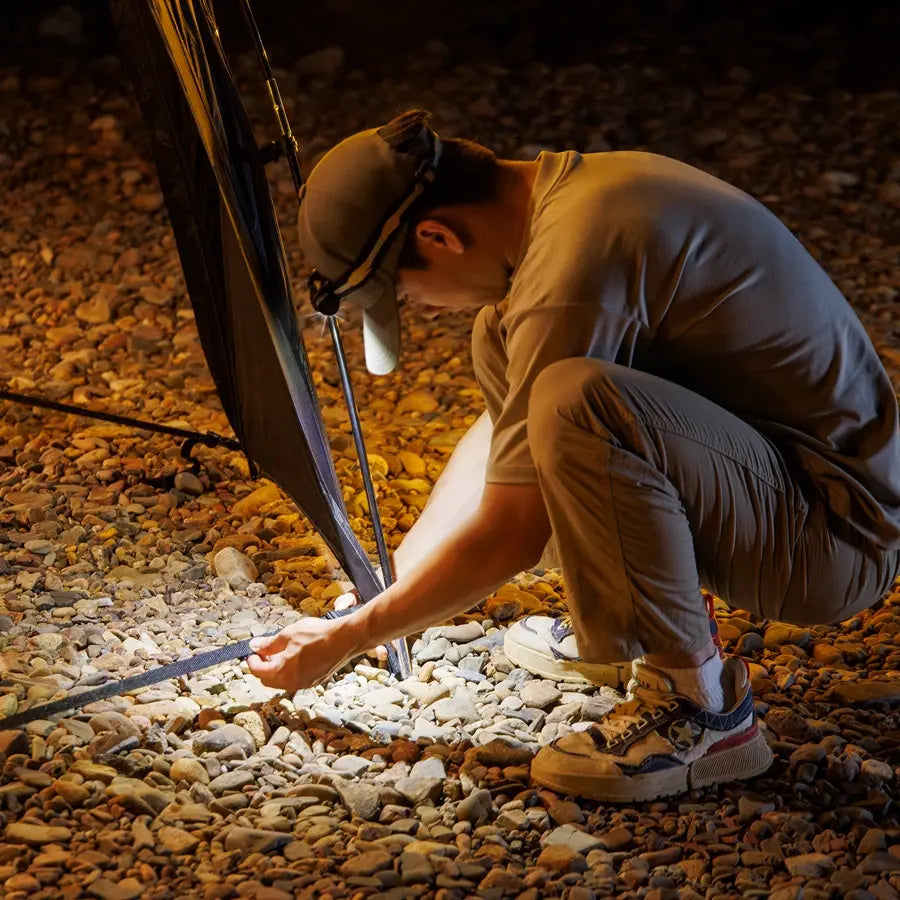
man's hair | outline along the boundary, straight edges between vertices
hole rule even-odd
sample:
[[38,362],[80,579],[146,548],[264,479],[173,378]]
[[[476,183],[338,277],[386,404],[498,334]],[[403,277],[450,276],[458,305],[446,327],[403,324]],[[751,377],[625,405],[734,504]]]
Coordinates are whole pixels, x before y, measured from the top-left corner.
[[[455,138],[442,139],[442,152],[434,181],[411,209],[407,217],[410,225],[398,265],[403,268],[424,269],[428,264],[415,250],[414,226],[430,215],[436,208],[485,203],[493,199],[497,192],[500,168],[495,153],[488,148],[473,141]],[[431,114],[424,110],[411,110],[402,114],[378,131],[380,135],[395,151],[423,153],[423,142],[427,143],[427,123]]]

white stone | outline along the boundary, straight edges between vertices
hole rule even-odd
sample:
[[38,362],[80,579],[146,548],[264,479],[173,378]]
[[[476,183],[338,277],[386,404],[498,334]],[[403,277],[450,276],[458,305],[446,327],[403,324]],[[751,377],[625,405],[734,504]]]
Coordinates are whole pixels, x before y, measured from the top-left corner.
[[430,756],[415,763],[410,772],[410,777],[415,778],[426,778],[443,780],[447,777],[445,767],[441,759],[435,756]]
[[404,693],[398,688],[390,686],[367,690],[363,696],[367,705],[378,706],[386,704],[395,704],[402,703],[404,699]]
[[459,687],[452,697],[440,699],[427,708],[432,710],[437,721],[443,723],[458,719],[464,723],[471,723],[477,721],[478,713],[471,696],[464,690]]
[[541,709],[545,708],[557,702],[563,693],[550,683],[540,680],[533,680],[525,683],[518,695],[526,706]]
[[331,766],[333,770],[343,775],[359,776],[369,768],[371,763],[368,759],[353,755],[346,755],[338,758]]

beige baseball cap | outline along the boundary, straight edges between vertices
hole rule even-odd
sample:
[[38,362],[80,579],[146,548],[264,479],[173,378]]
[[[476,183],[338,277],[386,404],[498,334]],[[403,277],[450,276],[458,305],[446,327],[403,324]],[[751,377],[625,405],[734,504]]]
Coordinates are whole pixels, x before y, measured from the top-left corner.
[[434,180],[441,153],[441,140],[426,124],[430,114],[422,110],[411,110],[382,127],[359,132],[340,142],[317,163],[301,189],[298,227],[300,244],[305,260],[315,269],[309,279],[312,304],[323,313],[334,314],[343,302],[362,309],[366,367],[372,374],[383,375],[396,369],[400,353],[400,326],[395,280],[397,264],[408,229],[410,208]]

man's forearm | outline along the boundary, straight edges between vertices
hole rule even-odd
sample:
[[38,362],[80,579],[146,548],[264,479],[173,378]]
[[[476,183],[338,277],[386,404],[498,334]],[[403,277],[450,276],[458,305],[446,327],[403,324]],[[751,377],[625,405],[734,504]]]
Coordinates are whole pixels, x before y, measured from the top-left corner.
[[348,617],[333,620],[305,617],[289,625],[275,635],[256,639],[248,663],[252,672],[269,686],[288,689],[317,684],[344,663],[371,647],[438,623],[476,604],[512,576],[537,560],[550,534],[550,522],[538,484],[486,484],[477,510],[442,543],[420,559],[395,584]]
[[492,431],[491,422],[486,411],[469,429],[460,441],[435,485],[430,498],[417,520],[394,553],[393,560],[397,578],[401,579],[423,558],[446,540],[459,524],[471,516],[479,504],[484,488],[484,478]]
[[[549,535],[549,524],[537,486],[505,486],[506,497],[517,494],[514,516],[495,512],[496,506],[489,502],[455,530],[446,541],[418,560],[395,584],[343,621],[353,633],[353,641],[360,653],[368,648],[423,629],[471,608],[519,572],[535,564]],[[500,489],[489,486],[495,494]]]
[[383,644],[400,636],[417,632],[448,619],[474,606],[520,571],[534,564],[535,559],[526,559],[514,548],[502,544],[493,547],[487,546],[474,534],[464,529],[459,535],[451,538],[440,551],[433,554],[434,562],[427,558],[402,577],[390,588],[343,621],[358,634],[355,640],[358,654],[375,645]]

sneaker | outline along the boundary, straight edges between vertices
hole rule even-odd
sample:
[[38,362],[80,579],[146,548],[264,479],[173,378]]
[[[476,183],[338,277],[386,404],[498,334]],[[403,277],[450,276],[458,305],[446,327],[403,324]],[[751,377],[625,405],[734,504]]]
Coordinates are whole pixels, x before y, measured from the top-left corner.
[[570,617],[553,618],[548,616],[530,615],[512,625],[505,634],[503,648],[505,654],[511,663],[536,675],[555,681],[611,686],[621,690],[626,683],[631,670],[631,662],[585,663],[579,655]]
[[586,731],[572,732],[541,749],[532,762],[531,780],[558,793],[609,802],[642,802],[683,793],[689,790],[756,776],[767,770],[774,757],[757,724],[746,663],[736,658],[725,659],[723,676],[726,698],[734,698],[731,707],[721,713],[702,709],[685,696],[675,693],[665,673],[637,659],[626,698]]
[[[511,663],[541,677],[556,681],[607,685],[620,690],[625,688],[631,676],[632,662],[586,663],[580,658],[570,616],[555,618],[547,616],[531,615],[512,625],[504,636],[504,652]],[[713,596],[703,592],[709,617],[711,637],[721,656],[722,648],[715,616]]]

